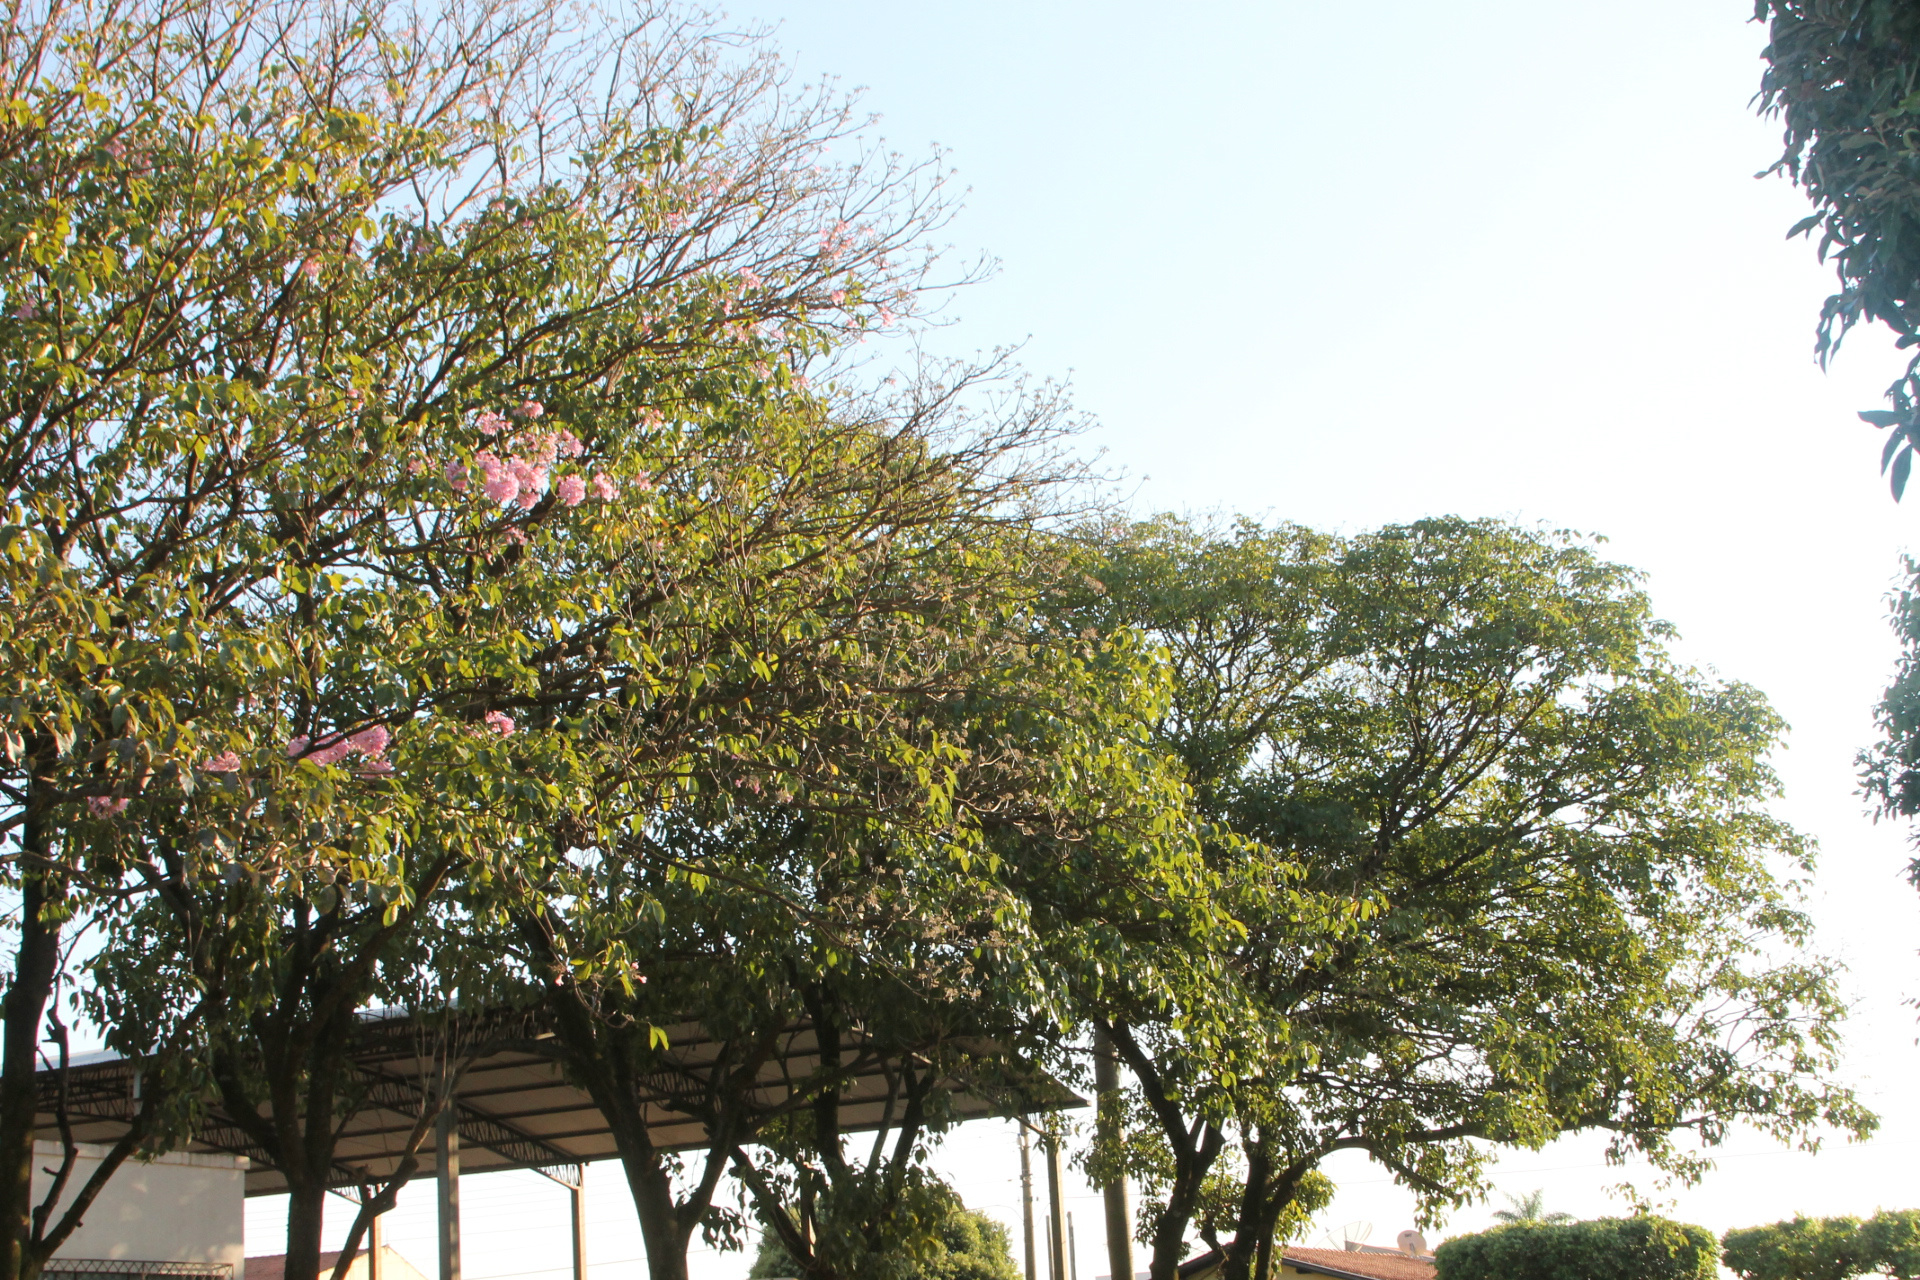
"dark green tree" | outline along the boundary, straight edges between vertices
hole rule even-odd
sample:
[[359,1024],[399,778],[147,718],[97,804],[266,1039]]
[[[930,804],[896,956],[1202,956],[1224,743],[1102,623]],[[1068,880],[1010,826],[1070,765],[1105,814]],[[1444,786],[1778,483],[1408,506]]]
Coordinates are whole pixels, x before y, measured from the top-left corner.
[[[1841,288],[1824,302],[1817,329],[1816,353],[1824,364],[1849,329],[1862,320],[1881,322],[1895,332],[1903,349],[1920,343],[1920,12],[1902,0],[1755,0],[1755,19],[1770,24],[1759,107],[1785,124],[1785,150],[1773,170],[1785,173],[1805,191],[1816,211],[1790,229],[1789,236],[1819,232],[1819,256],[1834,264]],[[1920,358],[1887,392],[1893,408],[1863,412],[1861,418],[1890,432],[1881,461],[1897,501],[1905,489],[1920,434]]]

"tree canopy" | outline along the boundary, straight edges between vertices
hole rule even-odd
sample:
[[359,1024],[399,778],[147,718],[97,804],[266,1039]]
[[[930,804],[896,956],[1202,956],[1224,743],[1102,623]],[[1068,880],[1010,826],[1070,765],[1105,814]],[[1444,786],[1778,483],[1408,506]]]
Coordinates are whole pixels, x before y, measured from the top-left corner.
[[1846,1090],[1831,1085],[1841,1007],[1828,964],[1800,953],[1808,929],[1786,877],[1808,864],[1809,844],[1764,809],[1777,787],[1765,761],[1782,727],[1755,689],[1709,679],[1674,663],[1634,575],[1571,536],[1448,518],[1343,538],[1243,524],[1215,533],[1166,519],[1114,538],[1083,616],[1143,629],[1165,644],[1175,689],[1155,732],[1186,769],[1233,931],[1219,935],[1229,987],[1208,1011],[1229,1024],[1201,1038],[1192,1015],[1104,987],[1084,1000],[1138,1078],[1137,1124],[1126,1159],[1155,1196],[1141,1228],[1156,1276],[1169,1276],[1230,1152],[1238,1188],[1229,1271],[1262,1270],[1319,1161],[1338,1149],[1363,1149],[1435,1207],[1477,1190],[1487,1140],[1535,1147],[1564,1131],[1595,1128],[1687,1176],[1701,1167],[1670,1135],[1689,1130],[1710,1147],[1736,1119],[1788,1136],[1820,1122],[1862,1132],[1874,1123]]
[[[1920,105],[1920,15],[1900,0],[1755,0],[1755,20],[1768,23],[1767,66],[1757,98],[1762,112],[1780,117],[1785,126],[1784,152],[1773,170],[1785,173],[1805,191],[1816,211],[1791,228],[1789,236],[1819,234],[1819,257],[1834,264],[1841,288],[1824,302],[1817,327],[1816,351],[1823,363],[1861,320],[1886,324],[1904,348],[1920,344]],[[1892,409],[1862,412],[1861,418],[1889,432],[1881,463],[1896,500],[1903,495],[1920,435],[1920,359],[1888,390]]]
[[1883,1211],[1864,1221],[1849,1217],[1810,1219],[1801,1217],[1760,1227],[1731,1230],[1723,1237],[1723,1259],[1727,1267],[1746,1280],[1844,1280],[1857,1275],[1880,1274],[1906,1280],[1920,1274],[1920,1211]]
[[1703,1228],[1648,1215],[1563,1223],[1517,1223],[1443,1241],[1435,1253],[1438,1280],[1707,1280],[1717,1274],[1718,1251],[1712,1236]]

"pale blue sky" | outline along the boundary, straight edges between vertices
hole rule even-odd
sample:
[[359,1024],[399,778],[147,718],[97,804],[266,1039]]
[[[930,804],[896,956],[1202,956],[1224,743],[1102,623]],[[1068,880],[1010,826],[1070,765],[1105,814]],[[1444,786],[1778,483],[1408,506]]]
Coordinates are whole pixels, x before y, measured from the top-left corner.
[[[1869,710],[1893,658],[1881,604],[1920,508],[1894,508],[1874,470],[1879,440],[1852,412],[1873,406],[1900,363],[1879,334],[1857,334],[1830,374],[1812,364],[1812,324],[1829,282],[1806,243],[1781,238],[1805,207],[1783,180],[1753,181],[1776,155],[1778,128],[1749,115],[1762,37],[1742,0],[1622,0],[1607,6],[1496,0],[1460,3],[904,3],[755,0],[730,12],[774,24],[801,71],[864,87],[889,142],[910,156],[942,143],[971,195],[948,239],[1002,260],[997,277],[957,298],[935,348],[957,353],[1025,339],[1024,362],[1038,374],[1067,375],[1140,510],[1241,511],[1348,529],[1443,512],[1509,516],[1606,534],[1615,557],[1646,570],[1657,608],[1681,627],[1685,656],[1766,689],[1794,726],[1782,812],[1819,838],[1826,852],[1815,901],[1826,947],[1848,959],[1859,1000],[1849,1072],[1888,1119],[1876,1142],[1805,1158],[1748,1137],[1675,1210],[1718,1231],[1783,1216],[1920,1205],[1910,1151],[1920,1139],[1920,1108],[1905,1096],[1915,1071],[1916,895],[1900,881],[1905,833],[1868,824],[1852,791],[1851,754],[1871,736]],[[565,1266],[564,1198],[529,1175],[467,1181],[467,1274],[479,1280]],[[1498,1186],[1583,1215],[1617,1210],[1594,1138],[1507,1158]],[[980,1126],[951,1140],[940,1162],[974,1202],[1014,1220],[1012,1139],[1000,1126]],[[1411,1223],[1411,1200],[1361,1159],[1333,1169],[1343,1191],[1313,1233],[1370,1220],[1379,1242]],[[639,1275],[639,1244],[615,1164],[591,1174],[596,1276]],[[389,1238],[431,1272],[429,1194],[424,1186],[392,1217]],[[1075,1208],[1083,1280],[1106,1271],[1095,1201]],[[249,1252],[273,1251],[281,1202],[255,1201]],[[747,1259],[696,1254],[695,1276],[732,1280]],[[1456,1213],[1447,1230],[1479,1229],[1486,1207]]]

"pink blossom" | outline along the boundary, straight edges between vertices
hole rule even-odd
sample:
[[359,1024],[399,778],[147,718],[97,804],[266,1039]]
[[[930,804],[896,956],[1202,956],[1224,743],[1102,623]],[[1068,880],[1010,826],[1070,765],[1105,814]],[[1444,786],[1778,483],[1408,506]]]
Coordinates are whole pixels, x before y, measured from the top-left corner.
[[481,412],[476,419],[475,425],[480,434],[491,437],[505,428],[510,424],[505,416],[489,410]]
[[286,753],[290,758],[299,758],[305,753],[310,743],[310,738],[304,734],[292,738],[287,742]]
[[117,139],[113,139],[104,144],[103,151],[116,162],[122,160],[125,154],[125,145]]
[[570,431],[563,430],[556,435],[555,439],[558,455],[568,458],[576,458],[582,456],[585,451],[585,445]]
[[352,744],[344,739],[337,739],[324,746],[310,750],[303,758],[325,767],[329,767],[337,763],[353,752]]
[[539,491],[546,478],[546,468],[535,465],[522,458],[513,458],[509,464],[512,482],[518,492],[500,500],[505,501],[516,500],[523,509],[532,509],[539,500]]
[[895,314],[889,307],[883,306],[879,309],[878,315],[882,326],[891,326],[895,321]]
[[516,730],[515,721],[505,713],[496,710],[488,712],[484,718],[484,722],[486,726],[502,737],[511,736]]
[[124,812],[130,802],[128,798],[115,798],[104,796],[95,796],[87,798],[87,807],[96,816],[114,816]]
[[364,390],[358,387],[349,387],[344,396],[356,411],[364,405],[366,398],[366,394]]
[[631,482],[634,488],[643,491],[651,490],[652,486],[648,472],[643,471],[636,474]]
[[847,291],[844,289],[837,289],[831,292],[830,298],[833,304],[838,305],[843,304],[847,296]]
[[392,734],[385,726],[376,724],[354,734],[348,740],[353,748],[371,759],[376,759],[383,755],[391,741]]
[[206,771],[212,773],[237,773],[241,766],[241,761],[235,752],[229,750],[217,756],[205,761],[201,767]]
[[314,259],[306,259],[301,262],[298,271],[310,281],[314,281],[318,279],[321,273],[321,265],[319,261]]
[[740,272],[740,280],[743,288],[750,290],[760,288],[763,283],[762,277],[749,267],[741,267]]
[[468,468],[456,460],[447,462],[445,469],[445,475],[452,488],[457,492],[465,492],[468,487]]
[[579,475],[570,474],[561,478],[556,485],[556,493],[565,506],[572,507],[579,505],[584,499],[586,494],[586,484]]
[[528,419],[536,419],[544,415],[544,407],[540,402],[529,399],[522,402],[515,411],[516,415]]
[[501,503],[513,502],[520,494],[519,482],[510,474],[504,472],[495,474],[485,482],[484,487],[487,496],[494,501]]
[[489,451],[482,450],[475,455],[475,464],[481,468],[484,477],[483,484],[484,491],[491,500],[502,503],[511,502],[520,494],[520,482],[511,466]]
[[506,530],[505,535],[509,542],[515,545],[524,546],[529,542],[528,536],[524,529],[516,526]]
[[413,458],[408,460],[406,467],[407,473],[411,476],[419,476],[425,471],[425,464],[423,460],[419,458]]
[[617,482],[610,476],[603,472],[594,475],[591,480],[591,487],[594,494],[600,500],[610,500],[616,496],[619,488]]

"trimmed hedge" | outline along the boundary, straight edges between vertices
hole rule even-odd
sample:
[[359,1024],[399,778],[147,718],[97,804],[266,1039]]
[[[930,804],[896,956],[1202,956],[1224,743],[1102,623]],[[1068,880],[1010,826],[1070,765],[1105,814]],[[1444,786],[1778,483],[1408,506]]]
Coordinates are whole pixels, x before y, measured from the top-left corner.
[[1702,1227],[1649,1216],[1557,1224],[1518,1223],[1448,1240],[1436,1250],[1437,1280],[1715,1280],[1719,1255],[1718,1241]]
[[1883,1211],[1864,1223],[1853,1217],[1810,1219],[1802,1217],[1765,1226],[1729,1231],[1723,1238],[1725,1265],[1746,1280],[1844,1280],[1848,1277],[1873,1273],[1896,1277],[1920,1277],[1920,1210]]

